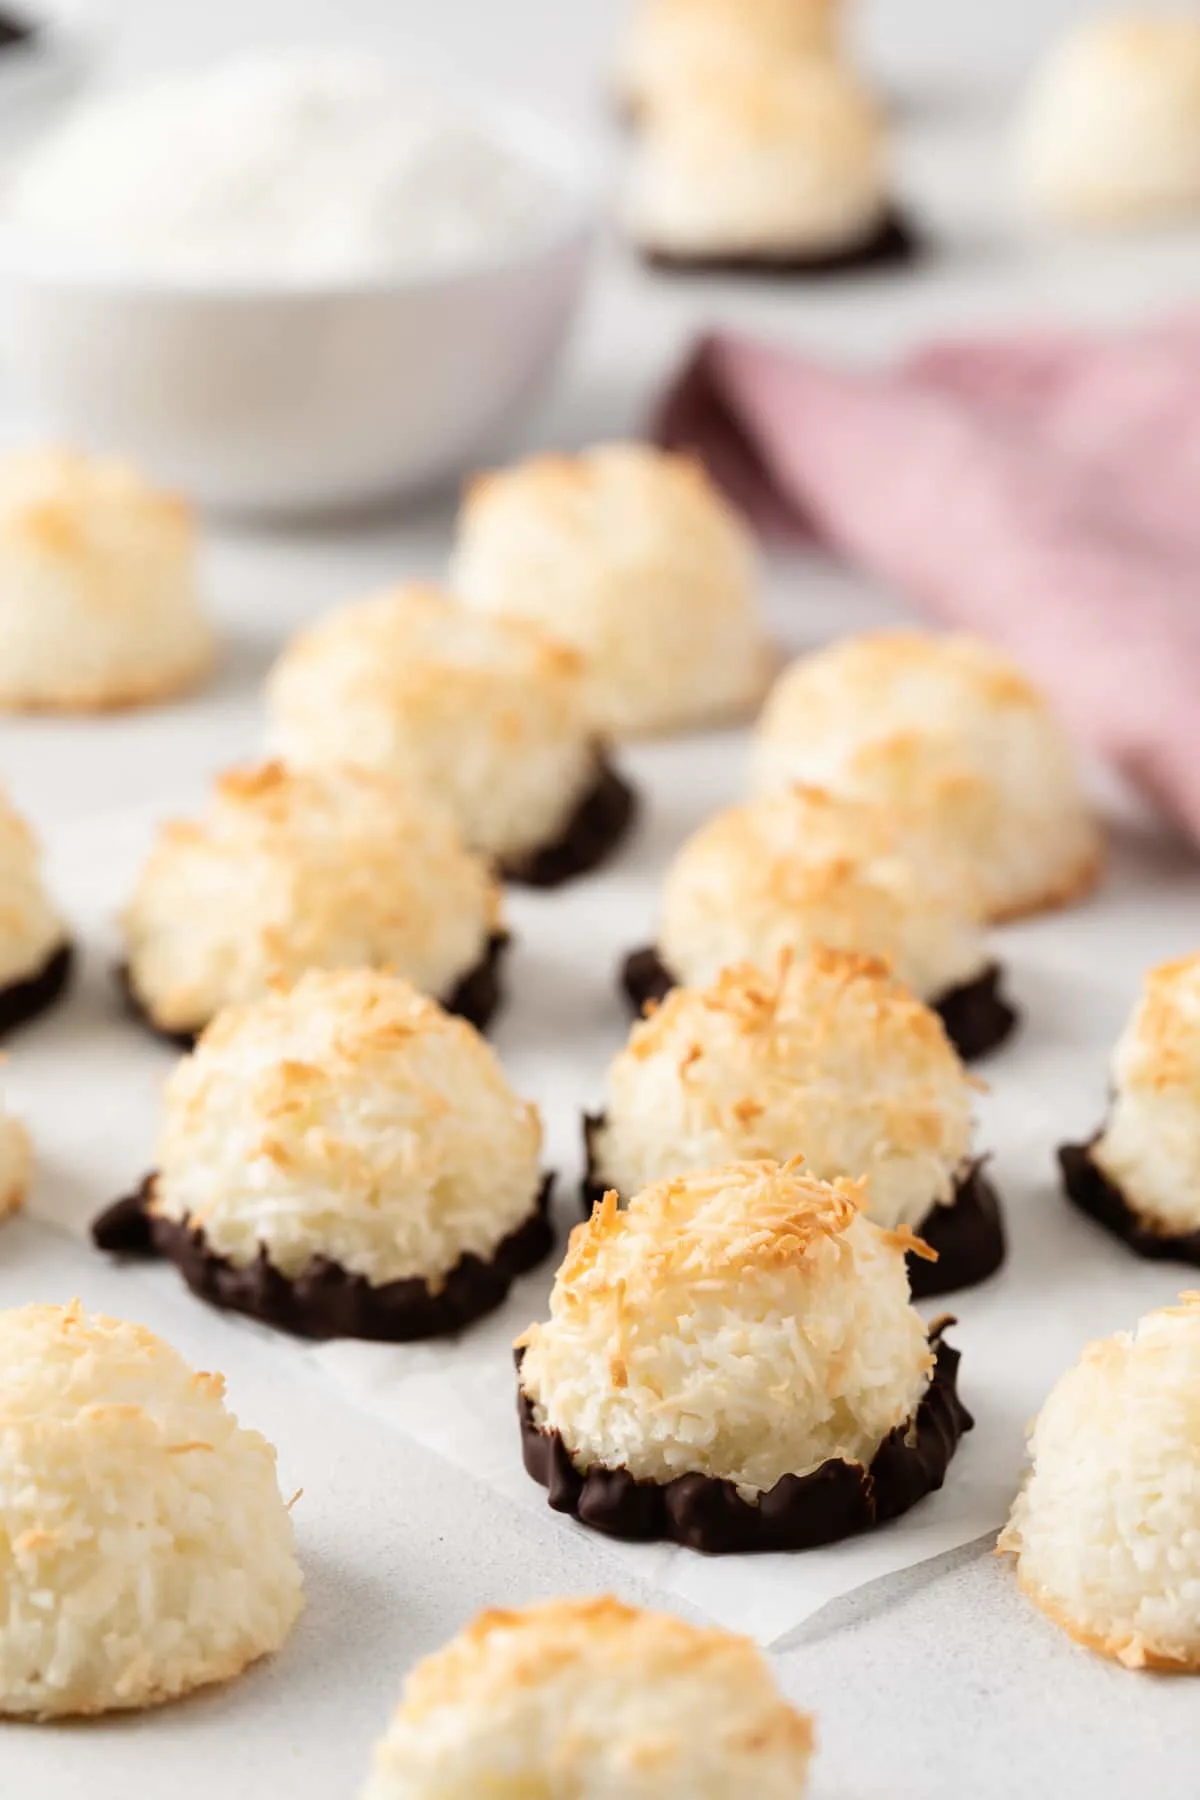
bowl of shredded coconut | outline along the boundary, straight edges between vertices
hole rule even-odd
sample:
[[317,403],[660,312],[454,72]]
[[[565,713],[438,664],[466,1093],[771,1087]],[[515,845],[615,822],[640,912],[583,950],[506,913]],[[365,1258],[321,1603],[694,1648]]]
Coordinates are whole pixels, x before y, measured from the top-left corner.
[[357,505],[436,484],[494,450],[549,377],[584,286],[593,214],[593,178],[579,146],[524,113],[436,88],[362,56],[316,54],[262,57],[101,94],[80,104],[0,171],[0,355],[26,400],[49,428],[138,458],[151,474],[218,508],[286,512]]

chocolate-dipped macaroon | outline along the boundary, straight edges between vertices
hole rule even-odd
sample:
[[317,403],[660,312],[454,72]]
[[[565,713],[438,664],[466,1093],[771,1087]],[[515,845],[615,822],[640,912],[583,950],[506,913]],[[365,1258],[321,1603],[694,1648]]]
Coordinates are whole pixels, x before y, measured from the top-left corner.
[[854,950],[885,959],[906,987],[940,1013],[956,1049],[967,1061],[996,1047],[1011,1032],[1017,1016],[1001,990],[1001,974],[970,905],[927,859],[913,853],[901,821],[886,807],[834,796],[818,788],[795,786],[720,812],[685,842],[668,871],[662,893],[656,942],[627,958],[621,979],[636,1011],[661,998],[674,986],[708,987],[725,967],[748,962],[770,971],[785,950],[802,959],[816,946]]
[[855,635],[799,660],[781,675],[765,705],[756,732],[753,791],[766,795],[801,780],[884,805],[899,817],[921,860],[958,892],[959,904],[988,920],[999,921],[1070,903],[1092,889],[1101,871],[1104,845],[1069,742],[1047,699],[1007,656],[988,643],[966,636],[910,630]]
[[427,1657],[408,1675],[399,1707],[375,1752],[373,1771],[361,1800],[485,1800],[485,1796],[585,1800],[801,1800],[813,1746],[812,1723],[782,1698],[767,1660],[749,1640],[716,1628],[701,1628],[672,1616],[633,1608],[606,1597],[547,1601],[520,1609],[486,1611],[444,1648]]
[[684,270],[722,270],[816,276],[901,264],[911,259],[917,249],[915,235],[895,200],[881,110],[851,71],[828,58],[733,57],[704,69],[691,81],[667,85],[641,120],[625,200],[623,223],[645,258],[657,267]]
[[1107,1122],[1089,1143],[1064,1146],[1059,1153],[1067,1193],[1072,1202],[1143,1257],[1200,1264],[1200,954],[1155,967],[1146,977],[1143,994],[1117,1046],[1113,1064],[1113,1096]]
[[581,658],[528,622],[470,611],[432,587],[413,584],[339,609],[301,633],[287,648],[268,680],[271,748],[298,766],[348,762],[370,767],[443,804],[453,815],[466,843],[497,861],[506,878],[548,887],[595,868],[618,846],[633,820],[634,798],[590,721]]
[[958,1438],[971,1422],[954,1392],[958,1355],[923,1323],[910,1301],[905,1257],[913,1235],[885,1232],[864,1216],[865,1184],[820,1182],[805,1174],[797,1164],[738,1163],[660,1181],[632,1196],[623,1210],[611,1193],[574,1232],[550,1299],[550,1316],[518,1339],[519,1415],[526,1469],[548,1489],[549,1505],[599,1530],[630,1539],[666,1538],[705,1552],[802,1549],[834,1541],[904,1512],[941,1484]]
[[1006,1251],[999,1202],[972,1149],[974,1088],[938,1017],[892,977],[885,963],[858,953],[820,948],[798,961],[785,952],[770,975],[748,964],[727,969],[708,988],[677,988],[641,1023],[608,1068],[604,1113],[586,1123],[588,1167],[584,1196],[589,1208],[610,1187],[625,1197],[662,1178],[727,1162],[802,1155],[808,1173],[824,1181],[843,1176],[866,1179],[866,1215],[885,1229],[911,1228],[939,1257],[909,1256],[913,1292],[919,1298],[978,1283],[999,1268]]
[[39,1015],[59,999],[69,980],[73,955],[64,924],[47,893],[42,876],[38,843],[26,822],[0,790],[0,1037]]
[[513,1093],[492,1050],[475,1030],[396,977],[368,970],[310,972],[291,989],[219,1015],[167,1081],[157,1169],[138,1192],[99,1218],[93,1236],[106,1251],[159,1254],[174,1260],[191,1289],[214,1304],[250,1314],[282,1329],[313,1338],[347,1336],[401,1341],[456,1332],[501,1303],[515,1278],[544,1257],[554,1240],[548,1217],[549,1184],[540,1167],[542,1132],[538,1110]]
[[611,738],[656,735],[746,716],[760,702],[774,664],[766,633],[756,552],[745,523],[695,459],[638,443],[600,444],[577,456],[545,455],[479,477],[469,484],[461,511],[451,575],[453,589],[473,612],[526,620],[575,650],[583,661],[587,710],[597,729]]
[[382,774],[348,765],[298,771],[276,761],[228,772],[218,779],[207,811],[200,818],[169,823],[159,834],[123,915],[127,994],[140,1015],[159,1033],[187,1046],[222,1007],[256,1000],[277,981],[293,981],[308,969],[366,966],[392,969],[483,1029],[499,1003],[498,960],[505,941],[500,890],[484,858],[466,849],[450,816],[428,798],[404,789]]
[[18,1210],[23,1203],[29,1184],[33,1166],[33,1146],[29,1133],[21,1121],[9,1112],[0,1095],[0,1221]]
[[1031,1431],[1029,1471],[997,1548],[1014,1556],[1019,1586],[1046,1615],[1077,1641],[1131,1669],[1200,1673],[1200,1293],[1185,1293],[1178,1304],[1144,1316],[1136,1328],[1091,1344],[1053,1387]]

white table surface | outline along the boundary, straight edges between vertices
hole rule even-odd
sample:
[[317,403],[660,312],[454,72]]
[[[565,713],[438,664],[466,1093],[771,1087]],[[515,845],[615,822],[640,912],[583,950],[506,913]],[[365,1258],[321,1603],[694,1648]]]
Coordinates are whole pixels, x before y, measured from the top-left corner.
[[[283,1481],[307,1489],[299,1520],[311,1601],[294,1643],[277,1663],[226,1692],[148,1718],[64,1731],[0,1730],[0,1800],[144,1800],[266,1796],[283,1779],[296,1800],[350,1796],[405,1667],[485,1603],[608,1586],[638,1596],[638,1579],[606,1545],[490,1494],[346,1399],[314,1359],[193,1305],[163,1270],[113,1271],[45,1223],[20,1221],[0,1241],[0,1305],[69,1296],[143,1317],[199,1360],[225,1368],[238,1409],[280,1443]],[[1066,0],[1020,0],[996,9],[949,0],[880,0],[864,7],[868,56],[902,103],[902,177],[944,240],[942,256],[905,279],[806,288],[654,282],[609,242],[563,378],[529,442],[575,444],[636,426],[652,391],[700,323],[735,320],[834,354],[880,357],[934,331],[1029,319],[1118,319],[1178,303],[1199,285],[1200,242],[1074,246],[1033,244],[1016,228],[1003,199],[1003,101],[1009,85],[1053,22],[1090,9]],[[1117,1800],[1142,1789],[1169,1800],[1195,1796],[1195,1684],[1127,1675],[1075,1650],[1022,1606],[985,1543],[888,1578],[826,1608],[771,1651],[790,1693],[818,1714],[822,1748],[817,1795],[853,1800],[1096,1796]],[[206,581],[228,648],[216,685],[175,708],[102,720],[0,724],[0,774],[55,848],[105,812],[191,801],[213,770],[258,747],[257,684],[283,636],[323,607],[375,583],[439,570],[447,551],[451,499],[387,516],[290,532],[212,529]],[[603,133],[599,80],[621,8],[597,0],[227,0],[112,0],[98,8],[113,72],[132,72],[256,42],[346,40],[396,47],[410,28],[473,72]],[[1056,987],[1057,937],[1031,937],[1017,953],[1043,981],[1035,1006],[1045,1070],[1080,1046],[1055,1015],[1093,964],[1130,970],[1184,944],[1200,885],[1190,864],[1166,843],[1122,853],[1114,901],[1142,896],[1118,929],[1103,911],[1080,916],[1069,975]],[[792,647],[895,613],[897,603],[823,567],[791,565],[770,570],[772,620]],[[1115,986],[1087,1017],[1095,1093],[1124,997]],[[1032,1306],[1054,1303],[1031,1248],[1017,1264]],[[689,820],[656,816],[664,850]],[[0,402],[0,433],[28,434]],[[1002,1094],[989,1121],[1020,1123]],[[675,793],[687,749],[670,752]],[[461,1529],[449,1542],[442,1523],[452,1511]],[[985,1303],[978,1330],[997,1329]]]

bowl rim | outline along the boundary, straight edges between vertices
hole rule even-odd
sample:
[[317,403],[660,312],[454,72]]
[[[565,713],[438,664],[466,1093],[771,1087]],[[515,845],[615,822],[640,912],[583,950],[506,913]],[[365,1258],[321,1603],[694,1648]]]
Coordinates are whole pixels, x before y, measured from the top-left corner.
[[543,221],[509,245],[494,245],[423,266],[275,279],[240,274],[195,276],[113,263],[6,224],[0,200],[0,282],[14,282],[104,299],[123,298],[181,304],[284,304],[423,294],[487,281],[585,247],[596,231],[603,187],[600,147],[530,106],[498,97],[466,83],[440,83],[440,91],[458,104],[476,125],[527,170],[541,177],[552,199]]

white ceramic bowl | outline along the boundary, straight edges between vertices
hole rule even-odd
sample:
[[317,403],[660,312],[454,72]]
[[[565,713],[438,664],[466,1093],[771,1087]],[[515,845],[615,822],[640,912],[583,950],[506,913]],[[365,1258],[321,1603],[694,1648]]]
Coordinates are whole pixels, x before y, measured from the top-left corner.
[[21,402],[46,431],[79,444],[126,455],[154,478],[215,509],[286,514],[351,507],[431,487],[491,453],[549,379],[582,291],[596,209],[593,179],[578,148],[546,125],[494,108],[488,118],[498,142],[540,172],[557,199],[539,233],[511,251],[444,271],[344,284],[222,287],[89,270],[20,242],[0,228],[0,358]]

